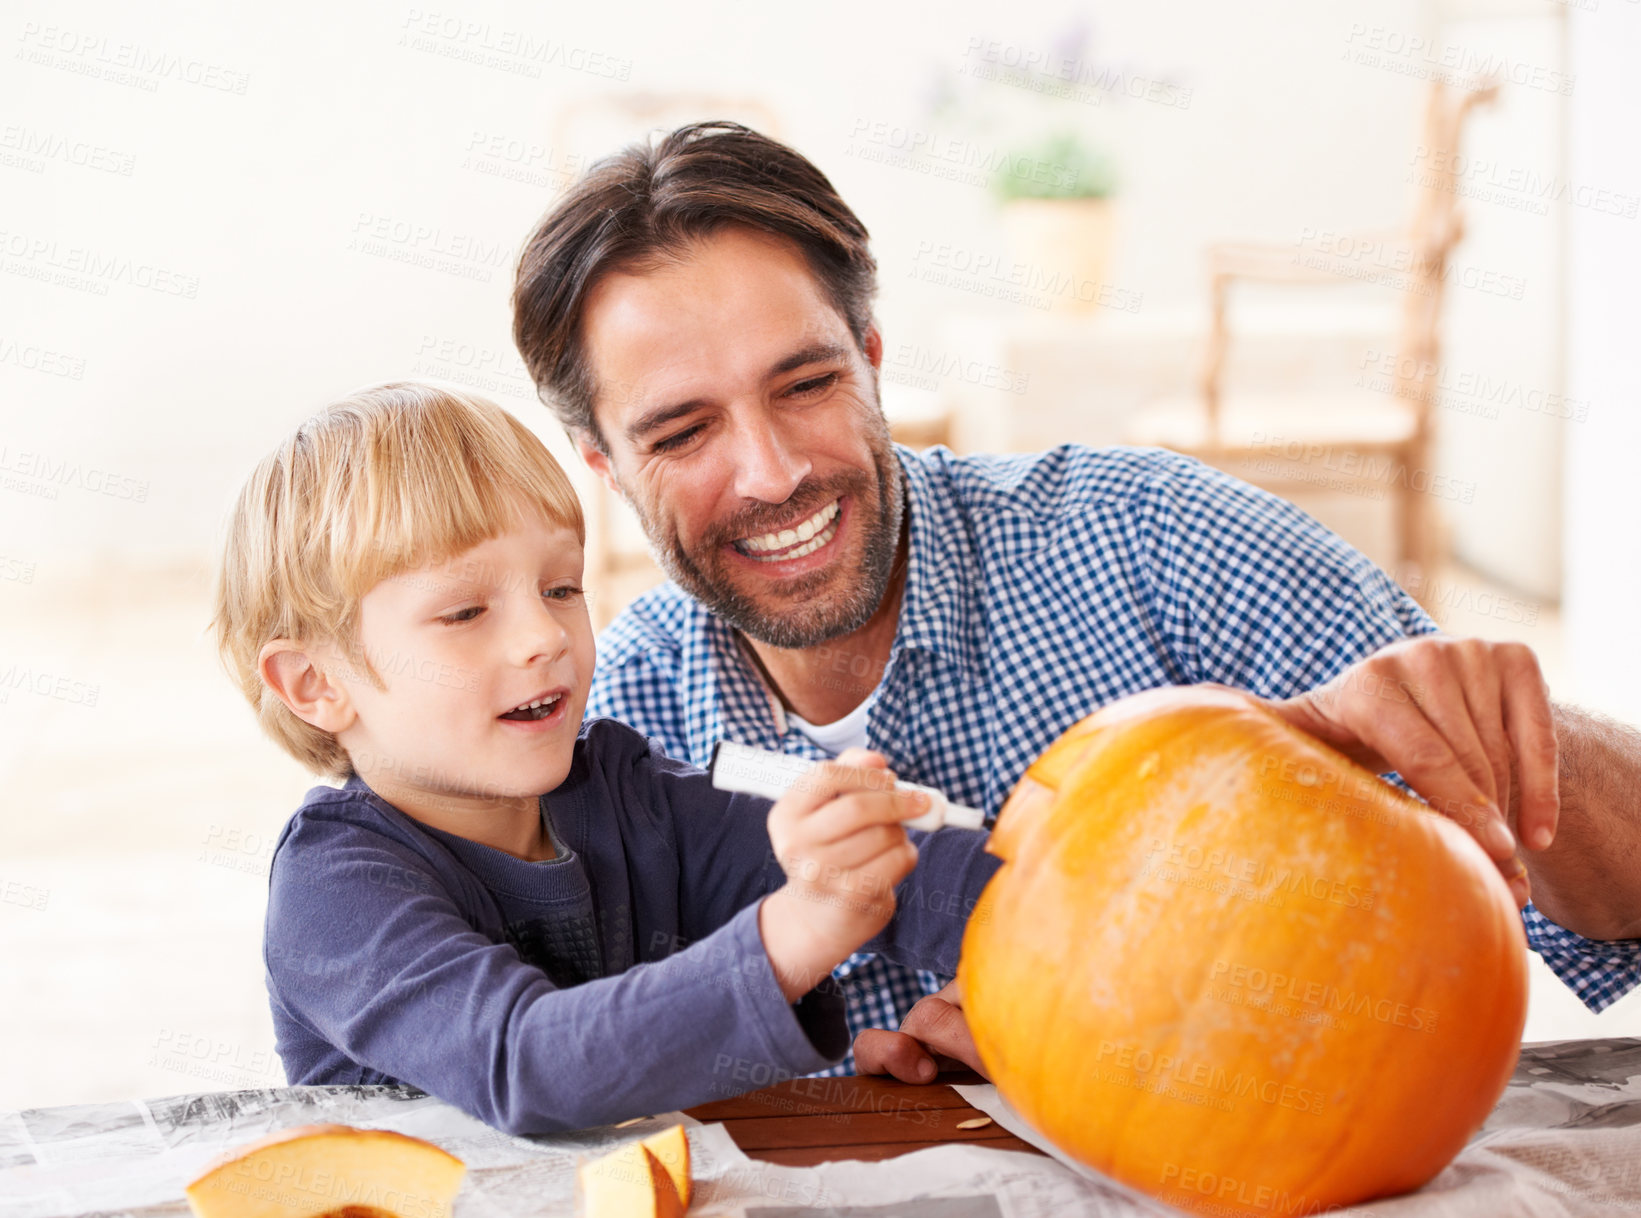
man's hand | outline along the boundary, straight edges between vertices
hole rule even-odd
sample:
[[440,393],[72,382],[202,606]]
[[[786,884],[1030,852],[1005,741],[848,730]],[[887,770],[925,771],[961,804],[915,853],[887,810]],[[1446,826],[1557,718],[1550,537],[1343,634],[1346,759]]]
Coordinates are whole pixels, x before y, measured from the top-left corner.
[[1558,745],[1547,689],[1532,651],[1523,644],[1430,636],[1396,642],[1349,668],[1324,686],[1293,698],[1269,703],[1282,717],[1375,772],[1395,770],[1436,809],[1468,830],[1504,873],[1519,906],[1531,895],[1526,869],[1516,854],[1509,813],[1514,810],[1517,835],[1532,851],[1543,851],[1554,841],[1559,812]]
[[918,853],[899,822],[920,815],[928,809],[928,797],[920,792],[897,793],[885,759],[875,752],[851,748],[833,762],[818,763],[770,809],[768,826],[772,849],[787,878],[784,886],[765,899],[759,911],[759,931],[787,1001],[796,1001],[828,975],[830,971],[887,925],[895,909],[894,887],[914,868]]
[[862,1074],[889,1074],[903,1082],[924,1083],[932,1081],[940,1069],[964,1066],[986,1075],[962,1011],[960,990],[955,980],[936,994],[920,999],[909,1011],[899,1030],[866,1029],[857,1036],[853,1046],[857,1071]]

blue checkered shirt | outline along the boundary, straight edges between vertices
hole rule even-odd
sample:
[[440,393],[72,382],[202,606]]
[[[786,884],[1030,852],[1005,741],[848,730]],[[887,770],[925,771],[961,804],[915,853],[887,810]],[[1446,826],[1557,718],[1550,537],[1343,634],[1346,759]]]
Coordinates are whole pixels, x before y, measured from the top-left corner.
[[[905,474],[910,541],[903,603],[886,670],[868,705],[867,741],[899,774],[994,816],[1028,764],[1070,724],[1113,700],[1162,685],[1219,682],[1272,699],[1307,691],[1396,639],[1439,629],[1408,595],[1360,553],[1291,505],[1188,458],[1154,449],[1065,447],[1040,454],[955,456],[945,448],[896,450]],[[666,752],[704,766],[721,738],[816,758],[827,755],[794,726],[729,627],[669,582],[638,598],[603,634],[587,713],[621,719],[660,741]],[[1528,907],[1529,941],[1585,1002],[1597,1010],[1641,982],[1641,944],[1592,944],[1550,924]],[[896,1027],[912,1003],[946,979],[901,968],[879,957],[856,955],[839,967],[852,1035],[867,1027]]]
[[1600,941],[1587,939],[1552,922],[1529,903],[1522,914],[1528,942],[1558,977],[1574,991],[1590,1010],[1598,1013],[1641,984],[1641,940]]

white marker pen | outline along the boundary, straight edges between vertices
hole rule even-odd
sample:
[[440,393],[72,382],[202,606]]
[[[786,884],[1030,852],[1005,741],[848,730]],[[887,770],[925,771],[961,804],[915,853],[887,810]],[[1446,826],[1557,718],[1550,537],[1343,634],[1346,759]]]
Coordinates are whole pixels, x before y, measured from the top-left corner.
[[[811,759],[760,749],[725,740],[716,743],[708,768],[713,786],[721,790],[777,799],[802,779],[816,762]],[[927,812],[901,823],[907,827],[931,831],[947,825],[973,829],[983,829],[984,816],[981,810],[949,801],[942,792],[926,786],[902,781],[895,784],[896,791],[918,791],[929,795],[931,806]]]

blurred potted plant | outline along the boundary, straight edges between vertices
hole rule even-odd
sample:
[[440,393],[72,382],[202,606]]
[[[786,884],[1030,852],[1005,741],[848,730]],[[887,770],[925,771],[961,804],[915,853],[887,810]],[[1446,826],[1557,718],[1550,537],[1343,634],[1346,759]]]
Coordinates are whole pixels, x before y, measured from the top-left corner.
[[1102,151],[1075,134],[1064,131],[1009,157],[1007,168],[995,171],[991,187],[1001,202],[1003,228],[1014,256],[1026,267],[1026,273],[1060,286],[1050,294],[1054,311],[1089,313],[1101,305],[1113,239],[1113,209],[1110,199],[1117,187],[1114,165]]

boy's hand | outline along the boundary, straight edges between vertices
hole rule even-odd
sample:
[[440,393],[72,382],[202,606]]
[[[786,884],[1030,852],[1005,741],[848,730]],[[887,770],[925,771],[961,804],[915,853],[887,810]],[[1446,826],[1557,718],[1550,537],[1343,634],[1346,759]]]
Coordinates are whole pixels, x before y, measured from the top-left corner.
[[963,1013],[959,986],[954,980],[938,993],[921,999],[909,1011],[899,1030],[867,1029],[858,1035],[853,1045],[857,1071],[862,1074],[887,1073],[903,1082],[924,1083],[932,1081],[940,1069],[966,1067],[986,1076]]
[[893,776],[881,754],[852,748],[833,761],[818,763],[772,807],[767,824],[774,853],[788,879],[784,886],[762,902],[758,928],[784,994],[791,1003],[819,984],[836,966],[885,927],[894,913],[894,886],[913,869],[918,853],[899,822],[926,812],[929,799],[921,793],[895,793]]

